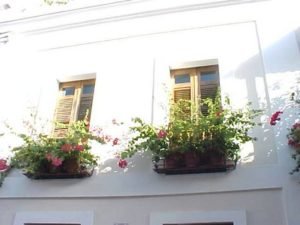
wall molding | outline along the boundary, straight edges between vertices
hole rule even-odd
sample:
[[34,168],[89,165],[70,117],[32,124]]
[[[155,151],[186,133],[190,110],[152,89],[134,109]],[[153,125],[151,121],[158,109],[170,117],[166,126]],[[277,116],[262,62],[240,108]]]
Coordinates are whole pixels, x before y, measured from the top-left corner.
[[[54,26],[45,24],[39,28],[33,29],[30,25],[27,31],[23,31],[24,34],[29,35],[39,34],[64,30],[77,28],[81,27],[114,22],[154,16],[184,12],[205,9],[222,7],[245,4],[263,2],[273,0],[217,0],[197,3],[185,1],[184,3],[176,3],[169,7],[165,6],[164,8],[156,3],[149,5],[142,6],[136,4],[142,4],[145,2],[151,2],[151,1],[142,0],[138,1],[118,1],[108,8],[107,4],[87,7],[58,12],[47,13],[40,15],[33,16],[3,21],[0,21],[0,27],[5,26],[27,24],[33,22],[47,22],[47,20],[54,19],[57,21]],[[99,11],[94,19],[87,19],[82,21],[72,22],[64,22],[60,17],[76,16],[81,13],[82,14],[91,12],[93,11]],[[107,10],[113,9],[100,18],[103,6]],[[127,8],[123,9],[125,3]],[[128,9],[131,13],[126,13]],[[119,9],[115,8],[119,7]]]
[[150,225],[155,225],[174,224],[183,223],[181,224],[200,223],[210,223],[233,222],[234,225],[247,225],[246,218],[246,211],[244,210],[240,210],[238,211],[204,211],[182,212],[166,212],[152,213],[150,216]]

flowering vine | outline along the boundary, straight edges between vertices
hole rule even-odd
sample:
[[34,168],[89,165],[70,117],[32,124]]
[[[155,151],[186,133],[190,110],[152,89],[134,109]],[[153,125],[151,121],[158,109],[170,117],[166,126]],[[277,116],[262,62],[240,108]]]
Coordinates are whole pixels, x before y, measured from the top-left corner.
[[[292,147],[295,151],[293,155],[292,153],[292,157],[295,161],[296,159],[296,167],[289,173],[292,174],[300,171],[300,122],[297,122],[293,124],[291,128],[287,129],[289,130],[288,136],[287,134],[288,141],[288,145]],[[284,109],[277,111],[272,114],[270,118],[270,124],[271,126],[275,126],[280,119],[280,114],[283,114],[284,111],[287,107],[292,106],[295,104],[299,104],[300,102],[298,98],[296,100],[296,94],[292,92],[290,100],[293,102],[291,104],[287,104],[284,108]]]

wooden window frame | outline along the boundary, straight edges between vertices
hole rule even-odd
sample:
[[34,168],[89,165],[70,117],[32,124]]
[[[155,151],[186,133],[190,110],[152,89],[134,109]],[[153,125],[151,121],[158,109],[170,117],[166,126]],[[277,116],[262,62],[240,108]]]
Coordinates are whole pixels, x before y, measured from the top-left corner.
[[[190,88],[191,96],[190,100],[195,102],[196,104],[200,98],[201,100],[201,86],[202,84],[209,85],[213,83],[219,87],[220,87],[219,69],[219,65],[212,65],[210,66],[205,66],[190,68],[179,69],[175,69],[171,70],[172,90],[172,98],[174,102],[175,100],[175,91],[181,90],[188,89]],[[212,72],[213,70],[218,75],[218,79],[215,82],[211,81],[204,82],[199,79],[199,74],[201,77],[201,73],[208,72]],[[175,77],[183,74],[189,74],[190,76],[190,83],[184,83],[176,84],[175,81]]]
[[[67,125],[78,120],[83,120],[85,117],[87,108],[89,110],[88,121],[90,121],[90,118],[93,104],[94,92],[90,94],[83,94],[83,90],[84,86],[90,85],[94,85],[94,90],[95,90],[96,79],[88,79],[86,80],[80,80],[64,82],[59,82],[59,90],[56,104],[54,114],[54,120],[59,123]],[[54,136],[62,137],[65,132],[63,128],[58,128],[56,125],[53,130]],[[74,94],[69,96],[63,94],[65,88],[70,88],[74,86]],[[85,106],[86,102],[82,102],[85,97],[89,102],[90,100],[89,106]],[[91,96],[91,100],[87,98]]]

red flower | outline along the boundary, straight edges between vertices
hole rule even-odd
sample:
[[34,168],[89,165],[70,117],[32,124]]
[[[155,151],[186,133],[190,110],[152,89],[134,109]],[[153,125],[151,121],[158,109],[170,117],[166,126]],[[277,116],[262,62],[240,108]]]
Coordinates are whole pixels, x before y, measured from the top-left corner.
[[74,150],[79,151],[83,151],[84,150],[84,146],[82,145],[76,145],[74,148]]
[[65,152],[69,152],[72,151],[73,147],[71,144],[65,144],[61,146],[61,150]]
[[279,115],[283,113],[282,111],[278,111],[274,113],[273,113],[270,119],[270,125],[274,126],[275,124],[276,126],[276,122],[280,120]]
[[8,168],[7,161],[3,159],[0,159],[0,170],[6,170]]
[[293,129],[295,129],[300,128],[300,123],[298,122],[293,125]]
[[63,160],[57,157],[53,157],[52,160],[52,165],[56,167],[60,166],[61,165]]
[[291,139],[288,140],[288,145],[293,146],[295,145],[295,141]]
[[158,138],[162,138],[161,139],[166,137],[167,136],[167,132],[164,130],[160,130],[157,135]]
[[121,168],[126,168],[128,164],[126,160],[122,159],[120,159],[118,163],[118,166]]
[[113,144],[112,145],[114,146],[119,144],[119,140],[120,139],[116,138],[113,140]]
[[300,148],[300,143],[295,143],[294,146],[296,148]]

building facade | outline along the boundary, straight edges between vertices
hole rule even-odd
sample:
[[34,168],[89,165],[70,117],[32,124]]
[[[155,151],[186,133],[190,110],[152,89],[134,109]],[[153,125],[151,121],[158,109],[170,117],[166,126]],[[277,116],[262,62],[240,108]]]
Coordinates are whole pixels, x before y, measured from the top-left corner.
[[[94,90],[90,124],[103,124],[113,119],[127,122],[133,117],[139,116],[147,121],[159,124],[165,119],[171,79],[171,71],[217,65],[222,96],[229,96],[234,106],[240,107],[250,100],[255,108],[264,109],[264,114],[260,119],[263,125],[251,131],[259,140],[243,146],[240,160],[235,170],[223,173],[207,173],[169,176],[154,173],[149,155],[133,157],[126,170],[119,169],[114,157],[107,157],[91,177],[86,179],[40,180],[30,180],[17,170],[11,170],[0,189],[0,224],[15,225],[35,224],[128,225],[188,225],[192,224],[277,225],[296,225],[300,223],[299,207],[300,193],[299,174],[289,175],[295,164],[286,140],[287,129],[297,118],[297,107],[288,108],[282,116],[279,126],[273,127],[269,125],[268,119],[273,112],[285,106],[288,102],[290,93],[297,90],[300,66],[299,33],[300,18],[297,11],[299,4],[296,0],[249,0],[196,1],[192,0],[178,1],[133,0],[129,1],[108,1],[91,6],[18,17],[2,16],[0,23],[0,70],[1,86],[0,90],[2,106],[0,119],[17,126],[32,109],[41,117],[51,119],[55,115],[57,96],[61,83],[94,81]],[[17,143],[7,137],[0,142],[3,151]],[[101,156],[106,149],[99,149]]]

